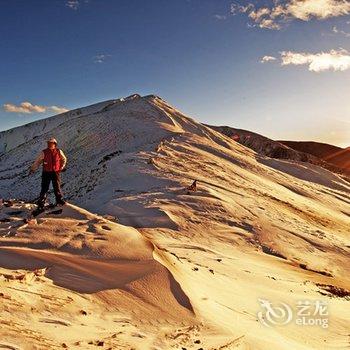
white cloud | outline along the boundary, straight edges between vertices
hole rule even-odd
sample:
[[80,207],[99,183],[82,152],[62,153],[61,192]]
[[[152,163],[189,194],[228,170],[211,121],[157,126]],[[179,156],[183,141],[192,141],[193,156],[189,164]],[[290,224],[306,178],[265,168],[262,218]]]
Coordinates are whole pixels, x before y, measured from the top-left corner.
[[350,33],[340,29],[337,28],[339,27],[333,26],[332,31],[332,32],[336,34],[340,34],[346,36],[346,37],[350,37]]
[[286,13],[291,15],[296,18],[306,21],[312,18],[324,19],[332,17],[336,17],[350,14],[350,2],[347,0],[292,0],[286,7]]
[[261,7],[257,7],[252,3],[245,6],[237,4],[231,5],[231,14],[245,13],[255,24],[261,28],[276,29],[280,29],[284,22],[296,19],[304,21],[308,21],[314,18],[317,19],[326,19],[332,17],[344,16],[350,14],[350,0],[275,0],[272,7],[263,6]]
[[220,20],[225,20],[228,18],[226,17],[228,16],[224,15],[215,14],[214,17],[215,19]]
[[76,10],[78,9],[80,4],[79,1],[80,0],[67,0],[66,2],[66,6],[72,9],[72,10]]
[[111,55],[107,54],[99,54],[93,57],[94,64],[95,63],[101,63],[105,62],[105,60],[109,57],[111,57]]
[[350,69],[350,54],[347,50],[342,49],[338,50],[330,50],[329,52],[311,53],[299,52],[285,51],[281,52],[281,62],[283,66],[290,65],[307,65],[309,70],[315,72],[320,72],[329,70],[338,71],[344,71]]
[[261,63],[264,63],[277,60],[276,57],[272,56],[265,55],[267,56],[263,56],[261,59]]
[[18,113],[27,113],[27,114],[35,112],[38,113],[43,113],[46,111],[46,107],[38,105],[34,105],[29,102],[23,102],[19,105],[9,104],[4,104],[3,106],[5,110],[5,111],[9,112]]
[[25,101],[17,105],[9,103],[8,104],[4,104],[3,107],[6,112],[15,113],[31,114],[32,113],[43,113],[51,111],[57,113],[55,114],[63,113],[68,111],[68,109],[64,107],[52,106],[48,106],[34,105],[31,103],[27,101]]
[[67,112],[68,111],[70,110],[64,107],[61,107],[53,105],[54,106],[49,107],[49,109],[58,114]]

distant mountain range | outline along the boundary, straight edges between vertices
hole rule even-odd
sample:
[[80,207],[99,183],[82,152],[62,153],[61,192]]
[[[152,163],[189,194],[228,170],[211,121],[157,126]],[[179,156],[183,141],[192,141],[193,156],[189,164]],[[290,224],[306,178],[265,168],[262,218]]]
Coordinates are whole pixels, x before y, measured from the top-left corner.
[[250,148],[259,154],[278,159],[285,159],[305,162],[323,167],[334,172],[350,175],[350,148],[343,148],[323,143],[315,142],[279,141],[276,141],[259,134],[246,130],[233,128],[228,126],[218,126],[206,125],[213,129]]
[[308,141],[278,141],[289,147],[299,151],[311,154],[327,162],[336,166],[344,171],[348,173],[350,172],[350,147],[344,148],[339,147],[332,145],[323,143]]

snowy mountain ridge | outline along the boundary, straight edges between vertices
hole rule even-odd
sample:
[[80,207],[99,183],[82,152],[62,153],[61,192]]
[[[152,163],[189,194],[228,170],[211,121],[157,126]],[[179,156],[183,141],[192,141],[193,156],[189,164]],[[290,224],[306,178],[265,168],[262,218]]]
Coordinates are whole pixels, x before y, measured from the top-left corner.
[[[6,143],[6,151],[1,154],[0,177],[1,181],[0,192],[3,197],[15,197],[33,201],[38,194],[39,172],[33,177],[28,176],[28,168],[38,154],[46,145],[46,140],[52,136],[58,138],[59,146],[68,156],[67,171],[62,178],[70,180],[64,182],[64,189],[67,194],[68,199],[93,199],[90,193],[98,183],[107,183],[103,177],[107,170],[107,179],[120,185],[124,176],[132,164],[147,164],[152,154],[161,142],[184,132],[196,133],[209,135],[216,133],[183,115],[168,105],[159,97],[152,95],[142,97],[136,94],[125,98],[107,101],[42,120],[0,133],[3,147]],[[107,165],[114,158],[118,158],[118,166],[109,173]],[[127,178],[127,182],[131,183],[133,179]]]

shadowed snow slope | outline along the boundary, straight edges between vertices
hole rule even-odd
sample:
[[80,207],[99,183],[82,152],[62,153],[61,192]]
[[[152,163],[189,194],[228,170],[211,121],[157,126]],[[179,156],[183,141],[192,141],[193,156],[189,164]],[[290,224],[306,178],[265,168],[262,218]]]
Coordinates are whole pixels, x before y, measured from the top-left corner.
[[[349,344],[349,264],[350,184],[339,176],[318,166],[300,162],[268,158],[185,116],[157,96],[140,97],[136,95],[122,100],[108,101],[98,110],[70,119],[65,117],[59,125],[47,119],[31,126],[36,137],[2,153],[0,167],[0,196],[33,200],[38,193],[39,175],[27,178],[26,173],[31,159],[42,149],[46,138],[54,134],[69,159],[68,170],[63,174],[64,190],[71,202],[92,212],[117,217],[118,224],[71,205],[66,206],[61,214],[44,214],[35,221],[24,223],[22,219],[30,208],[30,204],[17,204],[12,208],[2,208],[0,255],[0,286],[4,300],[0,317],[6,337],[0,336],[0,342],[21,347],[26,341],[37,345],[47,341],[46,349],[63,342],[71,349],[97,346],[99,340],[114,349],[345,349]],[[297,325],[294,319],[286,325],[267,327],[256,316],[262,310],[258,299],[289,304],[296,316],[298,302],[306,300],[313,305],[319,301],[328,303],[329,327]],[[198,182],[196,193],[184,190],[195,178]],[[30,316],[22,317],[21,307],[32,310]],[[87,314],[80,314],[81,308],[87,309]],[[41,122],[46,124],[43,134]]]
[[[42,214],[35,219],[26,220],[29,216],[32,205],[17,203],[10,208],[1,209],[0,237],[0,286],[2,302],[0,310],[1,334],[0,347],[4,347],[3,340],[16,340],[17,344],[24,345],[33,341],[33,346],[40,344],[40,340],[44,339],[43,349],[55,345],[47,328],[47,323],[72,326],[76,332],[88,332],[85,336],[92,337],[96,331],[94,323],[100,322],[99,330],[107,325],[113,332],[113,322],[122,316],[121,322],[139,322],[153,318],[166,324],[196,323],[190,301],[168,270],[153,258],[153,245],[135,229],[112,222],[69,204],[61,210],[52,210]],[[91,314],[91,318],[84,318],[86,328],[79,326],[79,318]],[[19,312],[27,315],[23,323],[19,325]],[[118,345],[118,341],[109,340],[110,345]],[[30,328],[33,337],[28,336],[26,328]],[[56,340],[66,335],[55,334]],[[19,331],[23,336],[18,336]]]

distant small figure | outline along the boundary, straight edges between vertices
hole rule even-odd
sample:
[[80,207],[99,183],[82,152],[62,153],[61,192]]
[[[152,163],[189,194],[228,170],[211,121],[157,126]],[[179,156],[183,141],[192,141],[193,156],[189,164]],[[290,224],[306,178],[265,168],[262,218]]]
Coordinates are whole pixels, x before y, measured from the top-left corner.
[[53,186],[54,192],[56,199],[56,205],[64,205],[65,203],[61,189],[60,182],[61,184],[60,176],[60,172],[63,171],[66,165],[67,159],[63,151],[57,148],[57,140],[54,138],[50,138],[47,142],[47,148],[42,151],[33,164],[30,169],[29,174],[33,174],[37,170],[42,163],[43,167],[40,197],[38,201],[38,207],[43,209],[49,188],[51,181]]
[[191,192],[196,192],[197,190],[197,180],[194,180],[192,184],[187,188],[187,194],[191,194]]

